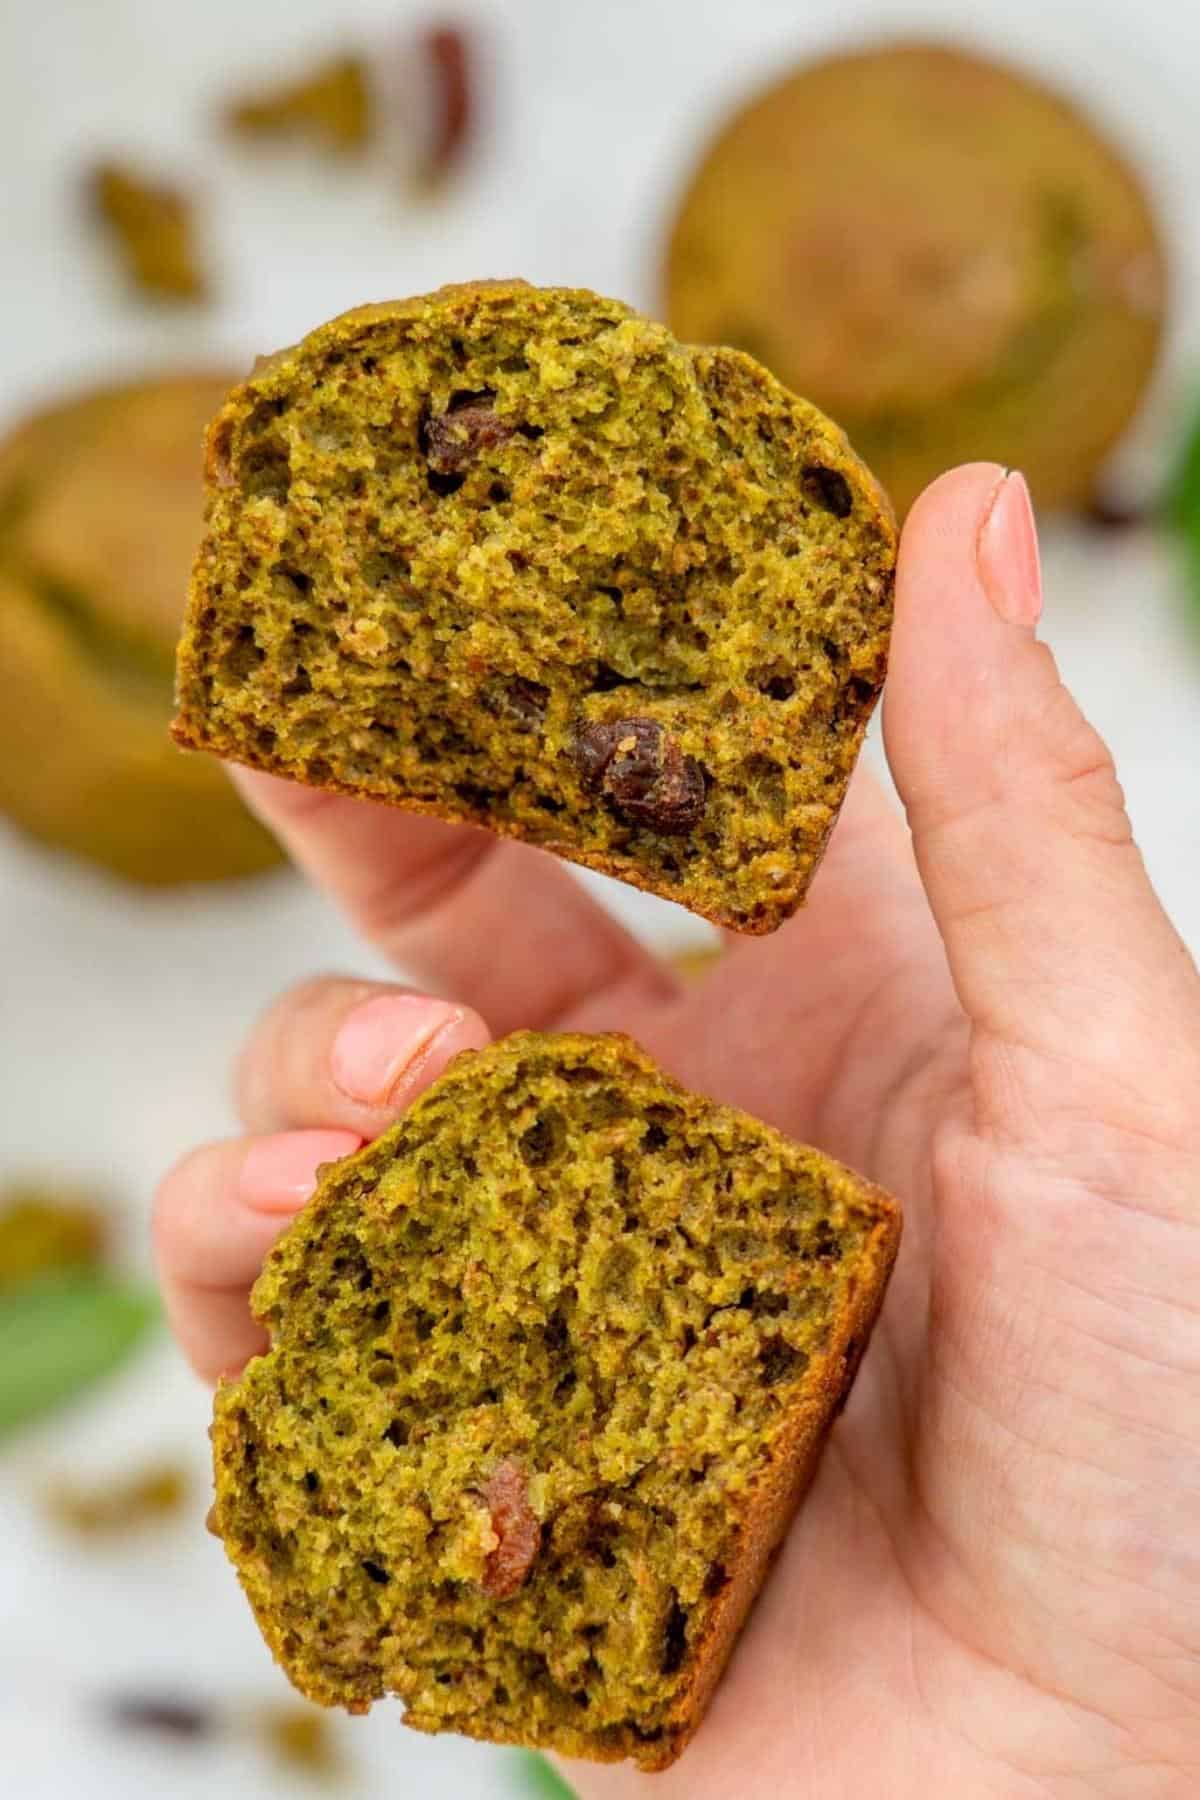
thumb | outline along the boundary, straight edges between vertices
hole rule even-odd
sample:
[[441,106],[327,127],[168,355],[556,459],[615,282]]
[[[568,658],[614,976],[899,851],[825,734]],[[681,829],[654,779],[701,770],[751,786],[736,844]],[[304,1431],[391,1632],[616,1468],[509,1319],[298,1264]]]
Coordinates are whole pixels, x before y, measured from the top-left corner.
[[919,866],[962,1005],[976,1029],[1006,1050],[1004,1092],[990,1097],[1002,1112],[1049,1104],[1065,1084],[1079,1104],[1079,1083],[1047,1082],[1048,1062],[1111,1077],[1128,1100],[1161,1112],[1164,1074],[1178,1049],[1194,1067],[1200,1002],[1196,971],[1151,887],[1133,837],[1110,754],[1060,679],[1053,655],[1035,636],[1042,603],[1036,529],[1025,479],[989,463],[954,469],[925,492],[907,520],[897,573],[896,618],[884,719],[887,755],[909,819]]

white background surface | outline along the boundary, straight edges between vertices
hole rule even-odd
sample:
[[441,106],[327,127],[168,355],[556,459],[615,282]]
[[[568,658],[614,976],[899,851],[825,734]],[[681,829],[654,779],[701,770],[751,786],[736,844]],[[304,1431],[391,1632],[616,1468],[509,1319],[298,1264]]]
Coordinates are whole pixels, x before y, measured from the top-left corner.
[[[391,0],[338,9],[322,0],[0,0],[0,424],[72,381],[112,377],[150,362],[230,357],[240,366],[348,305],[485,274],[587,284],[654,308],[655,243],[675,185],[721,109],[800,50],[893,29],[954,30],[974,7],[784,0],[526,0],[455,9],[492,25],[497,97],[486,149],[448,203],[422,211],[380,167],[332,169],[299,151],[246,157],[211,131],[212,105],[232,84],[364,32],[385,47],[426,11]],[[0,1791],[16,1800],[124,1800],[129,1794],[268,1796],[299,1792],[250,1749],[131,1744],[88,1723],[87,1697],[133,1686],[245,1703],[284,1695],[217,1545],[201,1530],[208,1402],[165,1345],[113,1390],[0,1460]],[[188,1144],[226,1130],[225,1067],[244,1026],[280,987],[319,968],[372,966],[325,906],[286,877],[223,894],[146,898],[113,888],[0,834],[0,1170],[72,1171],[123,1196],[130,1254],[145,1259],[144,1217],[156,1176]],[[1164,551],[1138,534],[1100,539],[1057,529],[1047,538],[1047,634],[1071,682],[1115,749],[1149,867],[1194,950],[1200,942],[1200,652]],[[966,35],[1025,60],[1083,96],[1138,153],[1154,181],[1178,252],[1178,316],[1165,375],[1129,465],[1153,471],[1178,422],[1181,371],[1200,375],[1200,201],[1188,193],[1200,160],[1200,21],[1167,0],[1011,1]],[[109,146],[203,179],[221,304],[197,315],[155,315],[133,306],[75,221],[79,165]],[[188,1520],[108,1553],[78,1553],[50,1535],[29,1503],[40,1480],[65,1463],[109,1475],[147,1450],[178,1454],[196,1471],[197,1499]],[[403,1732],[388,1707],[341,1729],[366,1794],[417,1800],[516,1793],[506,1754]],[[681,942],[695,929],[674,911],[622,895],[619,903],[661,941]]]

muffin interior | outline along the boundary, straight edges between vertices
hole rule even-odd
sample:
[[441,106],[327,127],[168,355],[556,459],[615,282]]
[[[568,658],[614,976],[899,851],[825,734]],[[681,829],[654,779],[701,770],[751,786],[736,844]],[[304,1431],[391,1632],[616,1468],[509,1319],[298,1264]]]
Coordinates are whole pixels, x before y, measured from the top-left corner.
[[314,1699],[362,1708],[389,1691],[406,1699],[410,1723],[590,1751],[637,1754],[663,1738],[744,1544],[742,1533],[783,1434],[806,1408],[821,1416],[853,1347],[844,1342],[847,1309],[876,1241],[881,1215],[846,1172],[731,1113],[694,1100],[604,1040],[524,1038],[485,1054],[474,1078],[455,1070],[381,1143],[329,1173],[316,1206],[272,1255],[255,1297],[274,1347],[217,1399],[218,1527],[290,1677]]
[[221,419],[211,443],[217,490],[198,570],[192,645],[182,660],[180,737],[313,783],[428,807],[532,840],[694,903],[700,885],[725,923],[761,930],[775,888],[796,889],[820,852],[883,674],[893,542],[876,493],[835,430],[735,351],[689,352],[660,328],[596,297],[531,289],[477,305],[365,319],[355,331],[266,367]]

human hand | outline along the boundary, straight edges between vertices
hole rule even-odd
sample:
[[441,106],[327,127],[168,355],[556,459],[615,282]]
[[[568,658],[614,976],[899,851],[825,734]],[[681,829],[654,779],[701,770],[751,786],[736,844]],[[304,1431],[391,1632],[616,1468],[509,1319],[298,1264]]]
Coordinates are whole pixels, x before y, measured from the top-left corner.
[[910,829],[860,770],[806,910],[772,938],[734,944],[702,986],[685,992],[545,855],[475,833],[243,774],[244,791],[316,880],[340,898],[366,935],[438,990],[463,996],[476,1011],[359,983],[320,981],[283,1000],[260,1027],[240,1065],[239,1102],[248,1131],[287,1134],[199,1150],[165,1179],[155,1228],[165,1292],[180,1339],[205,1374],[236,1368],[259,1345],[246,1294],[268,1245],[311,1189],[313,1167],[375,1135],[456,1050],[519,1026],[627,1030],[680,1079],[822,1146],[901,1197],[906,1235],[883,1316],[846,1412],[698,1737],[670,1772],[570,1766],[583,1800],[784,1795],[972,1800],[1182,1800],[1200,1788],[1200,982],[1148,883],[1109,758],[1036,639],[1038,564],[1021,481],[975,464],[935,483],[908,518],[901,553],[884,741]]

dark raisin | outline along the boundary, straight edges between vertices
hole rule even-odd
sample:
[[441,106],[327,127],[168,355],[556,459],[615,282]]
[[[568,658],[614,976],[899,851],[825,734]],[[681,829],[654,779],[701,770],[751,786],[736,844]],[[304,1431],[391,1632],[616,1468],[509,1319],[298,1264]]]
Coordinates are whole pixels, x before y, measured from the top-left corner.
[[687,1649],[686,1630],[688,1616],[687,1612],[679,1603],[678,1596],[674,1594],[665,1624],[661,1669],[664,1674],[675,1674],[683,1664]]
[[371,1559],[364,1559],[361,1565],[364,1571],[372,1582],[379,1585],[387,1585],[391,1578],[389,1572]]
[[425,413],[419,428],[420,445],[433,477],[449,479],[461,478],[466,470],[481,454],[509,440],[515,433],[516,427],[500,419],[495,412],[495,394],[489,391],[474,392],[460,391],[452,395],[445,411],[441,414]]
[[806,496],[816,505],[839,519],[844,519],[850,515],[853,505],[853,495],[848,481],[840,472],[822,465],[814,464],[806,467],[803,472],[802,483]]
[[711,1564],[707,1574],[704,1586],[705,1595],[710,1598],[718,1594],[728,1581],[728,1574],[724,1565],[719,1561]]
[[[429,141],[424,152],[422,174],[429,185],[441,181],[460,160],[474,133],[477,105],[475,91],[475,57],[473,41],[461,27],[439,25],[427,30],[422,40],[434,100],[432,124]],[[462,353],[462,345],[456,340],[458,351]]]
[[213,1728],[216,1722],[211,1710],[199,1704],[164,1696],[132,1695],[118,1697],[111,1702],[108,1710],[113,1723],[121,1729],[155,1734],[177,1739],[194,1739],[207,1735]]
[[319,1478],[315,1472],[310,1470],[306,1472],[303,1478],[305,1488],[307,1492],[311,1494],[317,1492],[319,1485]]
[[636,824],[665,835],[686,835],[698,824],[705,810],[707,791],[704,769],[693,757],[686,756],[656,721],[642,717],[580,724],[577,730],[573,755],[587,786],[604,794],[620,814]]
[[482,1587],[492,1597],[502,1599],[510,1597],[523,1585],[537,1556],[541,1541],[541,1526],[529,1503],[526,1478],[518,1464],[510,1458],[498,1465],[483,1490],[483,1499],[489,1511],[492,1529],[500,1542],[487,1558],[482,1579]]

